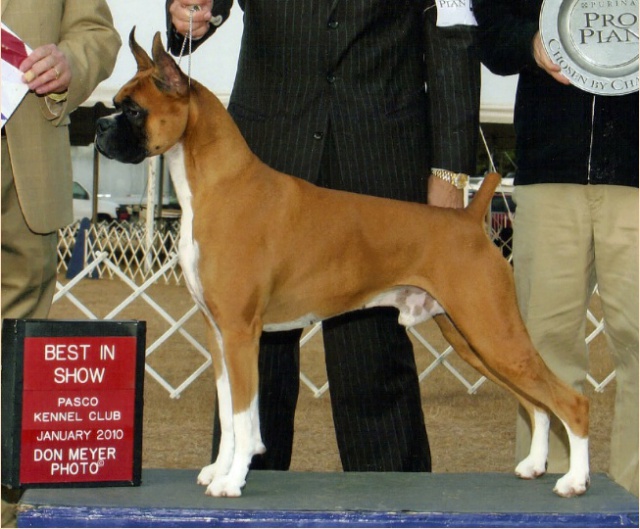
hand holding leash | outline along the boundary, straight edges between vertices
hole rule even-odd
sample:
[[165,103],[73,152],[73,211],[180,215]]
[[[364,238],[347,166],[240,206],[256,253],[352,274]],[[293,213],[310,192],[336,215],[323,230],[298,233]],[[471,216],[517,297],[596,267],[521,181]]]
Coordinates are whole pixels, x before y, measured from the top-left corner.
[[202,38],[207,32],[212,15],[213,0],[174,0],[171,4],[169,8],[172,23],[178,33],[182,35],[187,35],[190,28],[190,19],[192,14],[192,38],[197,39]]
[[178,63],[179,65],[184,54],[188,42],[188,52],[189,58],[188,71],[189,87],[191,84],[191,71],[192,49],[192,43],[194,39],[193,32],[193,23],[194,15],[201,10],[200,5],[193,5],[188,7],[188,29],[181,48],[178,59]]

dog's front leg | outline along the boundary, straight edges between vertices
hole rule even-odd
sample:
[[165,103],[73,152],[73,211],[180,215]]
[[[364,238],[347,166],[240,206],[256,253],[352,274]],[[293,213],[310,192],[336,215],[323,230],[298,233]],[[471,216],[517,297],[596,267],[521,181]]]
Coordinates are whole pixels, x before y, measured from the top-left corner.
[[217,475],[207,488],[206,494],[216,497],[237,497],[241,495],[241,490],[245,484],[249,466],[254,455],[260,453],[264,453],[265,449],[260,437],[255,438],[255,432],[260,430],[256,426],[258,414],[257,395],[248,409],[242,412],[233,414],[233,428],[236,435],[233,454],[233,459],[227,475]]
[[197,480],[198,484],[208,486],[217,478],[227,475],[232,465],[235,449],[231,390],[227,370],[223,360],[222,360],[220,369],[216,367],[217,381],[216,379],[217,401],[221,431],[221,435],[219,449],[216,459],[214,463],[203,468],[200,473]]
[[215,462],[203,468],[200,473],[197,480],[198,484],[208,486],[215,478],[228,474],[233,460],[234,448],[233,420],[231,392],[227,368],[224,359],[224,346],[221,335],[213,319],[209,317],[207,312],[204,317],[207,324],[207,335],[209,346],[209,350],[212,356],[216,378],[217,403],[221,428],[221,436],[219,450]]
[[[259,335],[231,332],[225,333],[223,330],[224,358],[229,390],[230,402],[219,402],[223,436],[219,455],[216,461],[213,478],[206,491],[207,495],[216,496],[236,497],[241,495],[241,490],[244,485],[249,466],[254,455],[265,452],[260,433],[258,403],[258,345]],[[222,405],[225,405],[225,413],[231,412],[232,438],[227,438],[224,446],[225,425],[223,421]],[[227,472],[223,472],[223,461],[225,466],[229,464],[227,447],[232,445],[232,457]],[[224,389],[224,380],[222,385],[218,384],[219,390]],[[224,422],[229,422],[226,416]]]

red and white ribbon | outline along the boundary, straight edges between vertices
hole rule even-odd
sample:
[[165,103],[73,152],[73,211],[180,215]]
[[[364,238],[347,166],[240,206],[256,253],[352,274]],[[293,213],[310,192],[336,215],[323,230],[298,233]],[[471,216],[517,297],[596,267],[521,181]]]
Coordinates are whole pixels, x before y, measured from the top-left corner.
[[0,56],[2,63],[1,118],[2,128],[20,103],[28,90],[27,86],[22,80],[22,73],[19,69],[19,66],[32,50],[4,24],[1,24],[0,32],[1,46]]

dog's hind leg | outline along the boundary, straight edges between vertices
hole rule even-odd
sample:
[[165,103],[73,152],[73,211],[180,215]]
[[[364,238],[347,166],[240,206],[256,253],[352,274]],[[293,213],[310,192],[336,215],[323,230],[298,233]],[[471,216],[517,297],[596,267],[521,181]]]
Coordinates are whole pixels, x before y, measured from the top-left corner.
[[[570,471],[558,481],[554,490],[559,496],[568,497],[583,494],[589,485],[588,431],[589,427],[589,404],[588,399],[561,380],[548,368],[536,351],[530,341],[527,333],[523,330],[519,338],[497,337],[493,346],[495,350],[490,355],[480,353],[479,348],[475,348],[484,363],[499,376],[503,376],[530,400],[537,402],[555,414],[563,423],[567,432],[570,444]],[[548,437],[548,418],[534,412],[533,420],[534,432],[531,454],[517,466],[517,470],[523,477],[536,472],[543,454],[546,460]],[[536,427],[540,433],[540,437],[536,436]],[[544,446],[541,438],[544,429]],[[540,452],[543,445],[545,453]]]
[[512,393],[527,412],[530,418],[533,431],[530,453],[515,469],[516,475],[524,479],[531,479],[545,474],[548,451],[549,417],[547,411],[537,404],[527,400],[526,396],[516,391],[514,387],[506,383],[487,367],[456,328],[446,314],[434,315],[434,319],[444,336],[459,356],[480,373],[504,389]]
[[549,415],[544,409],[537,407],[529,409],[524,405],[524,401],[520,400],[521,405],[527,410],[530,419],[532,434],[530,449],[529,453],[516,467],[515,472],[518,477],[525,479],[532,479],[540,476],[545,473],[549,447],[549,434],[550,420]]
[[[491,378],[500,380],[503,387],[507,387],[520,396],[520,401],[529,412],[534,430],[531,452],[517,467],[516,472],[523,477],[530,478],[544,471],[548,447],[548,417],[545,410],[550,410],[563,421],[570,440],[571,455],[569,472],[558,481],[554,490],[557,494],[567,497],[584,493],[589,483],[588,440],[588,399],[571,388],[550,371],[531,343],[525,328],[519,317],[516,309],[516,313],[493,314],[495,321],[501,321],[500,330],[495,327],[491,333],[482,332],[482,329],[489,329],[491,320],[487,314],[476,315],[475,321],[470,314],[464,320],[466,334],[449,322],[448,339],[454,340],[456,334],[461,334],[456,340],[468,342],[465,335],[472,335],[477,343],[467,343],[471,352],[475,353],[485,368],[484,373],[488,372],[495,375]],[[505,305],[496,304],[499,308]]]
[[255,454],[264,453],[265,448],[260,435],[258,404],[258,355],[261,326],[254,325],[254,331],[225,329],[221,332],[224,346],[224,361],[228,376],[231,398],[233,433],[233,459],[226,475],[216,475],[207,488],[207,495],[233,497],[240,496],[252,458]]

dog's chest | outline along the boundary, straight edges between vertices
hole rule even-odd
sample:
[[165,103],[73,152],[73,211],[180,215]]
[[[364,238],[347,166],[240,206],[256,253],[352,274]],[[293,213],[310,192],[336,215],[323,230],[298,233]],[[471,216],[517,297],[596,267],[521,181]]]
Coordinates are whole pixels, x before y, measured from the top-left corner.
[[201,309],[208,313],[204,300],[203,291],[198,271],[199,253],[199,246],[193,235],[193,222],[192,193],[187,179],[182,145],[178,144],[165,153],[165,157],[169,165],[172,180],[182,212],[179,247],[179,258],[188,290]]

